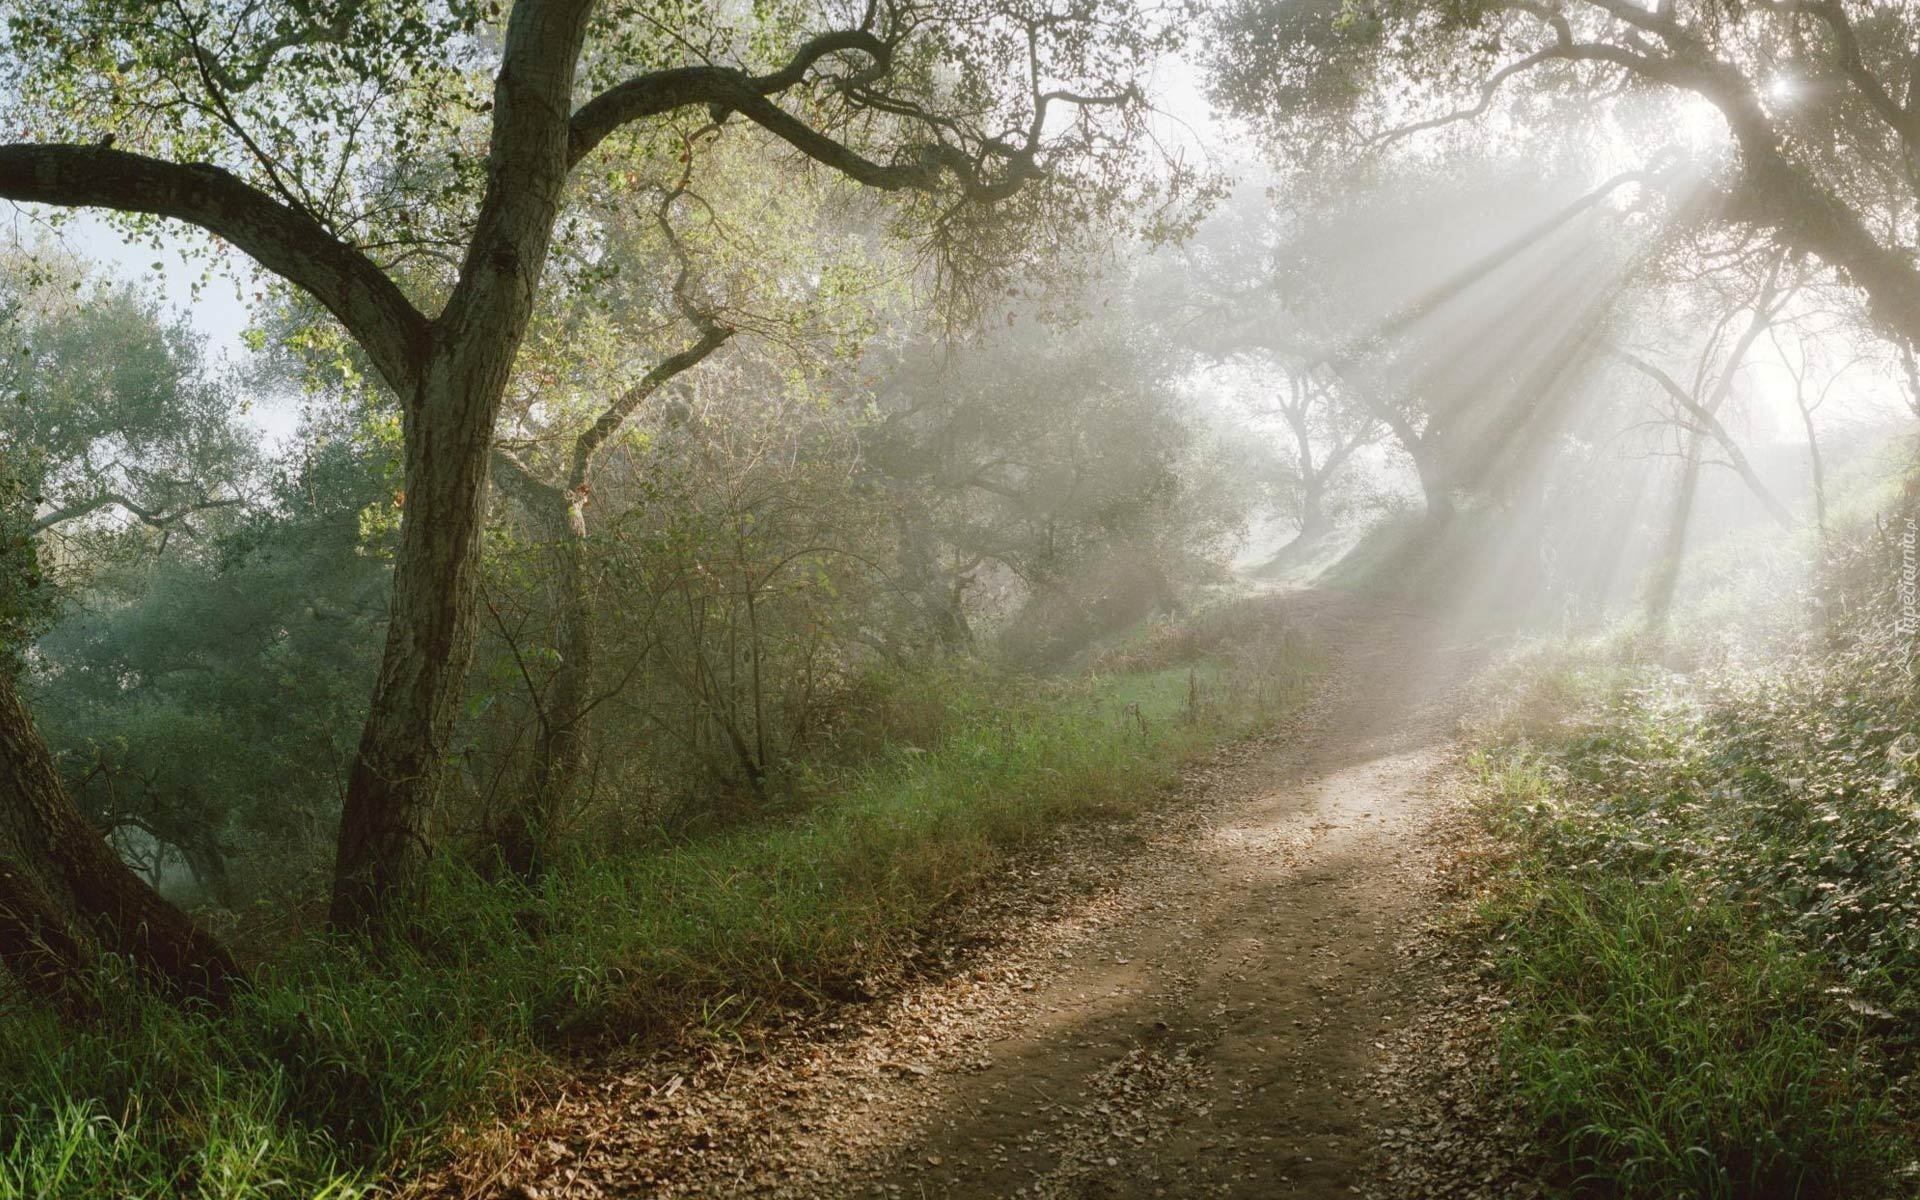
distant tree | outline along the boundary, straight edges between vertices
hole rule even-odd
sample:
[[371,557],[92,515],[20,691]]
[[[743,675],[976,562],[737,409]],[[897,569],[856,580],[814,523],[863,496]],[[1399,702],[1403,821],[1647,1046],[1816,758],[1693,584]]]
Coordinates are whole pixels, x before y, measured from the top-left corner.
[[237,502],[204,487],[231,486],[245,467],[244,441],[232,430],[232,397],[202,376],[192,338],[164,320],[152,300],[130,289],[89,280],[73,263],[58,264],[64,273],[24,279],[16,262],[4,298],[6,423],[0,453],[6,528],[0,531],[0,679],[0,956],[14,974],[38,990],[62,990],[104,950],[123,955],[155,981],[176,993],[224,1001],[240,976],[228,952],[130,868],[76,805],[18,689],[29,640],[54,607],[38,544],[76,527],[129,518],[159,541],[211,507]]
[[[1220,11],[1214,60],[1217,95],[1229,107],[1261,123],[1275,146],[1366,148],[1415,133],[1475,120],[1507,103],[1528,108],[1508,126],[1570,143],[1595,119],[1650,98],[1665,101],[1668,115],[1688,101],[1709,105],[1730,132],[1735,157],[1723,166],[1699,162],[1681,214],[1768,231],[1788,248],[1820,258],[1869,295],[1874,318],[1909,346],[1920,342],[1920,260],[1904,234],[1920,211],[1914,153],[1920,150],[1920,98],[1911,84],[1920,61],[1920,13],[1907,7],[1836,0],[1803,3],[1768,0],[1735,10],[1701,0],[1643,5],[1626,0],[1582,0],[1546,5],[1517,0],[1448,4],[1408,0],[1358,7],[1335,0],[1237,0]],[[1646,124],[1665,143],[1670,116]]]
[[[494,450],[494,481],[540,548],[546,619],[513,623],[535,729],[525,771],[491,818],[499,857],[506,868],[527,878],[541,873],[552,836],[588,765],[589,713],[604,696],[596,683],[599,638],[595,594],[604,585],[593,541],[596,530],[630,529],[636,511],[677,524],[645,490],[606,485],[601,470],[613,458],[636,462],[632,441],[672,436],[679,427],[662,414],[684,407],[682,378],[740,337],[767,372],[791,374],[795,387],[854,352],[871,321],[861,291],[874,287],[871,238],[857,232],[866,211],[845,212],[853,188],[744,153],[720,140],[718,125],[693,129],[652,176],[632,171],[580,204],[602,230],[601,255],[580,268],[582,286],[561,292],[536,322],[523,368],[506,397],[506,420]],[[795,409],[773,405],[761,411],[795,420]],[[662,477],[676,468],[642,453]]]
[[34,530],[68,540],[118,536],[133,522],[153,533],[134,541],[141,546],[190,528],[203,513],[241,503],[255,460],[251,437],[237,422],[237,402],[225,383],[205,369],[197,336],[182,319],[167,315],[150,292],[100,277],[72,257],[49,251],[0,259],[0,439],[0,451],[12,457],[17,477],[35,498]]
[[283,460],[264,465],[245,508],[222,510],[204,533],[141,557],[121,556],[89,572],[80,600],[37,643],[36,706],[75,800],[91,821],[125,849],[142,848],[158,866],[183,865],[206,897],[229,906],[308,888],[329,863],[327,853],[387,618],[393,492],[379,412],[315,403]]
[[[610,736],[600,769],[617,778],[642,779],[670,804],[704,792],[705,810],[742,797],[758,802],[773,797],[788,764],[823,746],[833,706],[880,662],[892,624],[887,497],[863,479],[865,410],[837,401],[822,380],[796,380],[789,363],[744,334],[727,352],[686,377],[685,388],[607,455],[599,478],[607,509],[594,517],[590,547],[598,586],[597,633],[609,671],[595,689]],[[620,761],[634,745],[645,745],[651,771]]]
[[1015,625],[1053,661],[1072,653],[1093,636],[1177,603],[1178,581],[1213,561],[1242,526],[1250,501],[1245,479],[1223,480],[1204,425],[1188,413],[1177,382],[1188,361],[1178,347],[1145,334],[1122,294],[1108,310],[1055,330],[1016,309],[999,329],[951,350],[923,344],[889,370],[878,399],[879,423],[867,438],[871,467],[895,496],[902,590],[923,612],[920,627],[951,647],[970,639],[965,595],[987,569],[1005,570],[1018,580],[1026,597]]
[[1280,422],[1286,441],[1275,449],[1277,472],[1268,484],[1277,508],[1298,530],[1290,548],[1304,548],[1333,529],[1343,472],[1354,453],[1382,435],[1376,396],[1360,394],[1338,374],[1327,346],[1333,339],[1325,307],[1307,280],[1293,239],[1300,235],[1301,213],[1270,196],[1248,190],[1212,214],[1191,239],[1151,267],[1152,316],[1200,362],[1241,371],[1250,414]]
[[1679,472],[1644,604],[1650,626],[1664,627],[1675,596],[1702,472],[1712,452],[1741,479],[1773,521],[1787,529],[1795,524],[1791,513],[1758,473],[1728,423],[1736,383],[1752,365],[1753,350],[1794,299],[1793,268],[1786,253],[1765,244],[1747,246],[1711,271],[1693,274],[1689,286],[1670,281],[1690,319],[1654,318],[1655,335],[1670,343],[1669,329],[1705,328],[1704,336],[1685,339],[1680,350],[1630,346],[1615,338],[1607,348],[1613,361],[1652,387],[1657,422],[1678,440]]
[[1418,476],[1430,519],[1445,521],[1462,497],[1499,495],[1531,448],[1550,442],[1571,389],[1595,348],[1594,335],[1629,275],[1631,248],[1610,245],[1606,199],[1622,185],[1619,179],[1567,198],[1567,180],[1539,181],[1530,164],[1467,155],[1448,162],[1373,163],[1321,178],[1316,188],[1251,198],[1203,233],[1191,258],[1205,283],[1189,297],[1180,325],[1190,343],[1215,356],[1261,359],[1303,372],[1343,431],[1357,435],[1376,424],[1390,436]]

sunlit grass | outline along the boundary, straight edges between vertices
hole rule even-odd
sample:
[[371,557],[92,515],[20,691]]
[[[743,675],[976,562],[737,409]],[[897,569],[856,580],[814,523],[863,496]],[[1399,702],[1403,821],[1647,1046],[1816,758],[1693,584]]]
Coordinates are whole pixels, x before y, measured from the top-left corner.
[[1596,880],[1552,880],[1509,899],[1499,912],[1498,970],[1512,1005],[1500,1031],[1499,1054],[1519,1111],[1540,1130],[1560,1183],[1584,1194],[1721,1197],[1859,1196],[1901,1163],[1886,1082],[1864,1046],[1860,1024],[1826,997],[1820,964],[1729,902],[1700,898],[1673,876],[1652,884],[1610,876]]
[[1899,1083],[1920,1056],[1911,1021],[1920,1013],[1920,945],[1907,914],[1920,910],[1920,814],[1911,770],[1889,770],[1911,703],[1872,640],[1830,657],[1745,665],[1724,656],[1690,677],[1636,660],[1632,637],[1537,648],[1517,657],[1471,761],[1486,822],[1513,855],[1480,925],[1511,1006],[1499,1024],[1500,1069],[1517,1117],[1531,1127],[1556,1185],[1568,1194],[1747,1197],[1887,1196],[1907,1185],[1920,1103]]

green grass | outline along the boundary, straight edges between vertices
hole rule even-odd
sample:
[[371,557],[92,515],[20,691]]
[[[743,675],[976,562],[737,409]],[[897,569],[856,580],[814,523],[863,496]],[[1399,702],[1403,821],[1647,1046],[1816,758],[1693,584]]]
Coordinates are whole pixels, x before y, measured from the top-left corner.
[[894,745],[863,766],[820,768],[805,779],[800,802],[782,818],[659,842],[611,857],[577,856],[535,893],[448,869],[437,878],[431,911],[439,917],[415,948],[374,963],[339,943],[313,938],[268,965],[230,1015],[177,1012],[110,978],[99,981],[102,1018],[78,1029],[15,994],[0,1002],[0,1200],[73,1196],[352,1196],[445,1154],[450,1130],[501,1111],[586,1041],[654,1036],[692,1027],[730,1037],[768,1010],[809,1006],[899,959],[940,909],[1065,821],[1126,814],[1157,799],[1185,759],[1262,724],[1304,697],[1311,667],[1299,645],[1283,637],[1255,673],[1216,666],[1175,667],[1042,687],[982,677],[969,689],[948,677],[940,739],[930,746]]
[[[1850,858],[1836,890],[1835,846],[1871,842],[1885,855],[1903,836],[1886,823],[1884,796],[1863,796],[1815,813],[1799,800],[1825,763],[1838,772],[1857,755],[1809,753],[1818,729],[1848,741],[1865,725],[1816,721],[1821,696],[1807,680],[1759,676],[1708,694],[1596,669],[1601,685],[1569,688],[1587,703],[1543,737],[1539,724],[1521,726],[1537,740],[1496,740],[1475,755],[1483,817],[1512,855],[1477,924],[1510,1005],[1498,1023],[1499,1067],[1517,1118],[1531,1127],[1548,1180],[1561,1194],[1583,1196],[1872,1197],[1910,1194],[1915,1105],[1896,1080],[1912,1067],[1912,1041],[1891,1031],[1875,1001],[1910,994],[1914,964],[1885,925],[1871,939],[1881,957],[1869,966],[1844,953],[1861,938],[1856,916],[1835,894],[1911,890],[1911,871],[1888,858],[1878,885]],[[1870,767],[1854,785],[1863,793],[1883,786]],[[1563,663],[1541,678],[1565,676]]]
[[1595,883],[1548,882],[1505,908],[1497,966],[1512,1006],[1500,1032],[1499,1053],[1519,1109],[1540,1131],[1558,1181],[1574,1194],[1693,1197],[1830,1197],[1867,1195],[1901,1163],[1893,1108],[1857,1021],[1824,995],[1827,979],[1814,961],[1731,905],[1701,900],[1673,878],[1650,885],[1616,877]]

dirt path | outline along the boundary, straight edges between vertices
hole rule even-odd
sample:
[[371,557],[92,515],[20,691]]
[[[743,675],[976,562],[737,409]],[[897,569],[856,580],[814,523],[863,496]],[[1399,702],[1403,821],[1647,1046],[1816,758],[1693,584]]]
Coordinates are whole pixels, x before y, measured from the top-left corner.
[[495,1194],[528,1196],[1309,1197],[1365,1194],[1381,1114],[1366,1081],[1410,1007],[1400,966],[1407,936],[1429,912],[1432,853],[1423,838],[1438,757],[1452,727],[1450,694],[1485,648],[1446,642],[1427,618],[1381,605],[1300,595],[1300,616],[1339,654],[1317,699],[1292,727],[1223,755],[1188,780],[1195,801],[1139,820],[1122,834],[1090,832],[965,917],[961,927],[1018,931],[984,946],[949,946],[927,980],[774,1047],[714,1049],[701,1064],[676,1070],[667,1058],[611,1075],[558,1106],[544,1143],[496,1180]]

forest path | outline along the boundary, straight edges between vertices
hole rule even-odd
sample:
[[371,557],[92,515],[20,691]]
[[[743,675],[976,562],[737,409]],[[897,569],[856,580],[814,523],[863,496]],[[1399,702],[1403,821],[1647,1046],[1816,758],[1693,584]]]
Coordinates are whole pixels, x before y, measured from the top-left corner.
[[1458,687],[1484,658],[1488,646],[1451,638],[1429,617],[1381,602],[1304,591],[1285,598],[1287,613],[1332,656],[1316,696],[1286,728],[1231,749],[1190,773],[1186,800],[1130,823],[1124,836],[1086,834],[962,916],[960,934],[916,984],[775,1045],[720,1051],[678,1072],[664,1059],[611,1076],[560,1106],[558,1135],[507,1175],[512,1196],[1047,1197],[1341,1197],[1366,1192],[1378,1113],[1367,1080],[1412,1004],[1402,948],[1433,907],[1433,849],[1425,837]]

